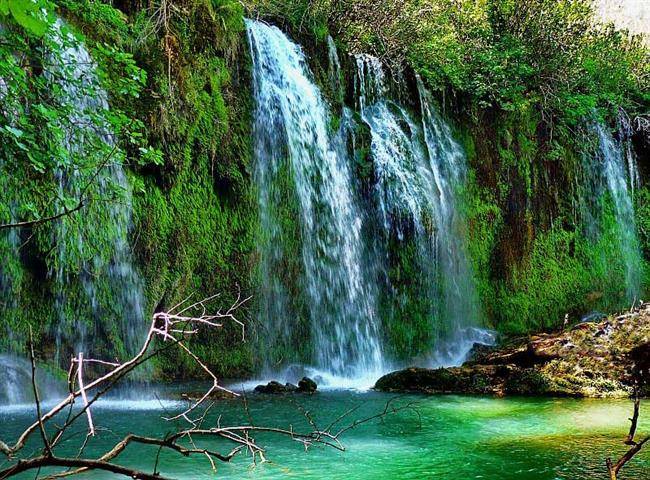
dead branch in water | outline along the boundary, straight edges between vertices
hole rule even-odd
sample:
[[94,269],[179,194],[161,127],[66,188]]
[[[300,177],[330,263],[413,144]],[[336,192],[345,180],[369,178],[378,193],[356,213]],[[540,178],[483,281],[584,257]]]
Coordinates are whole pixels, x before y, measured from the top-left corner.
[[634,410],[632,418],[629,419],[631,423],[629,432],[624,441],[624,444],[632,447],[614,463],[610,457],[606,458],[606,464],[609,472],[610,480],[617,480],[619,472],[643,447],[650,439],[650,435],[637,442],[635,439],[640,409],[640,399],[637,391],[635,388],[634,397]]
[[[206,457],[212,469],[216,470],[215,461],[228,462],[240,452],[248,452],[255,463],[258,459],[264,463],[266,450],[253,437],[259,433],[268,433],[290,438],[308,449],[316,444],[344,451],[340,438],[344,433],[361,424],[407,409],[413,409],[413,402],[396,407],[392,398],[378,414],[362,420],[356,420],[347,427],[334,427],[355,410],[349,410],[323,429],[318,428],[307,410],[301,410],[309,425],[305,431],[299,431],[290,426],[286,428],[267,427],[254,425],[249,413],[249,425],[221,426],[219,417],[211,427],[205,427],[206,417],[214,402],[206,402],[218,390],[233,396],[240,396],[222,386],[207,364],[186,345],[186,338],[200,334],[200,328],[221,328],[224,320],[230,320],[241,326],[244,341],[244,325],[235,316],[237,309],[250,299],[238,297],[225,312],[218,310],[216,314],[207,315],[207,304],[218,295],[190,304],[189,297],[168,311],[154,314],[147,335],[139,352],[128,360],[120,363],[87,358],[81,352],[71,360],[68,376],[68,396],[43,414],[36,384],[36,365],[31,344],[32,380],[38,419],[23,431],[12,445],[0,440],[0,452],[5,455],[10,466],[0,470],[0,480],[4,480],[25,472],[36,470],[38,475],[43,468],[64,468],[61,472],[45,475],[47,479],[62,478],[93,470],[100,470],[136,479],[157,480],[165,479],[158,470],[158,457],[163,449],[188,457],[197,455]],[[177,426],[176,431],[159,438],[130,433],[98,457],[83,458],[85,447],[99,429],[90,412],[95,402],[115,387],[124,377],[159,353],[171,347],[179,347],[213,382],[199,400],[190,402],[187,408],[179,414],[162,418],[168,421],[185,422],[185,428]],[[132,444],[158,446],[158,452],[152,473],[117,464],[120,455]],[[60,456],[56,451],[64,442],[64,435],[81,416],[86,416],[88,427],[76,457]],[[27,442],[37,430],[41,433],[42,447],[39,453],[24,457],[20,456]],[[83,366],[92,363],[108,369],[107,373],[89,382],[85,382]],[[225,452],[196,446],[194,438],[219,440],[229,445]],[[67,409],[65,421],[48,436],[45,424]],[[82,400],[79,411],[72,411],[78,399]],[[162,345],[153,347],[157,341]]]

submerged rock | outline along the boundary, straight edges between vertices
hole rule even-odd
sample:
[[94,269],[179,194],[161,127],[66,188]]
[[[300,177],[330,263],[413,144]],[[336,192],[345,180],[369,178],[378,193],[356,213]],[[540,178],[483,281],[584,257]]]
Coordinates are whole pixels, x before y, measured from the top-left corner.
[[471,360],[459,367],[433,369],[419,368],[409,368],[386,375],[379,379],[375,386],[376,390],[397,392],[494,394],[498,395],[517,394],[589,396],[628,396],[634,385],[640,385],[642,394],[648,395],[648,373],[650,369],[650,304],[644,304],[638,310],[599,322],[582,323],[570,330],[552,334],[543,334],[516,341],[508,346],[495,349],[477,349]]
[[[197,402],[203,398],[206,392],[202,390],[196,390],[194,391],[187,391],[172,395],[172,398],[178,398],[178,399],[194,403]],[[213,400],[219,400],[237,398],[236,394],[226,390],[214,389],[206,399]]]

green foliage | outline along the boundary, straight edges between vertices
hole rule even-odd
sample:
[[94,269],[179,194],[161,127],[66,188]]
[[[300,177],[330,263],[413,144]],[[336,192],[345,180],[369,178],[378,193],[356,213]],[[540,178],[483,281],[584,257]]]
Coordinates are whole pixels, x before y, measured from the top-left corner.
[[646,290],[643,294],[647,294],[647,289],[650,288],[650,262],[647,260],[650,259],[650,190],[647,185],[635,191],[635,206],[636,222],[640,246],[645,261],[642,270],[643,275],[642,284]]
[[[11,17],[4,24],[0,72],[6,92],[0,112],[1,160],[0,222],[36,219],[76,205],[78,194],[58,191],[57,171],[70,168],[80,173],[76,183],[83,186],[106,160],[131,166],[128,175],[134,197],[134,249],[146,279],[147,317],[155,306],[175,303],[191,293],[207,296],[221,291],[223,304],[231,301],[238,283],[247,292],[256,221],[246,169],[250,154],[248,124],[249,95],[246,88],[233,92],[229,62],[239,61],[239,47],[243,28],[242,9],[237,1],[184,1],[192,21],[174,14],[166,32],[143,28],[157,21],[143,9],[131,19],[103,1],[58,1],[67,18],[80,29],[61,26],[62,43],[51,34],[24,36],[25,26]],[[89,259],[110,259],[114,229],[106,205],[120,201],[127,192],[105,185],[100,196],[91,181],[86,195],[90,203],[71,218],[38,227],[32,236],[18,232],[0,238],[0,252],[8,256],[0,271],[2,297],[16,300],[2,307],[12,331],[12,348],[22,349],[20,333],[32,322],[38,335],[50,336],[58,320],[54,302],[58,295],[66,300],[56,307],[70,318],[77,318],[78,333],[94,321],[79,280],[81,266]],[[83,149],[65,148],[65,138],[80,139],[81,132],[69,131],[70,115],[80,113],[64,100],[60,84],[42,73],[41,65],[58,62],[63,50],[77,42],[84,42],[95,62],[96,83],[83,89],[87,92],[106,90],[111,110],[82,112],[98,125],[108,127],[118,144],[115,150],[100,137],[88,137],[84,129]],[[234,325],[214,335],[201,347],[220,372],[245,373],[253,365],[248,346],[241,343],[241,331]],[[105,310],[107,321],[96,331],[113,356],[124,354],[123,333]],[[115,294],[100,274],[92,282],[98,304],[110,307]],[[184,368],[183,359],[164,358],[159,365],[166,374],[177,375]],[[69,280],[63,293],[50,277],[61,268]],[[66,243],[67,257],[58,256],[55,238]],[[63,66],[60,74],[69,81],[72,67]],[[14,251],[26,239],[21,258]],[[53,234],[60,228],[67,229],[64,238]],[[46,348],[42,354],[50,359],[54,352]],[[87,39],[76,32],[82,30],[90,35]],[[163,39],[172,37],[168,44],[167,51]],[[54,29],[53,16],[47,28]]]
[[310,25],[312,33],[325,21],[332,31],[340,32],[340,40],[353,52],[371,52],[399,70],[408,64],[435,90],[451,90],[467,99],[471,108],[497,108],[508,111],[516,111],[532,105],[541,110],[545,121],[552,125],[565,123],[573,125],[596,107],[609,108],[613,105],[634,108],[647,101],[650,68],[642,39],[597,22],[591,0],[460,0],[355,0],[351,2],[293,0],[285,5],[272,0],[252,2],[254,11],[287,18],[291,25]]
[[0,0],[0,16],[9,17],[24,29],[27,34],[37,37],[41,37],[46,33],[52,22],[52,17],[42,12],[45,10],[49,10],[52,4],[47,0]]
[[330,0],[312,2],[303,0],[246,0],[244,4],[249,12],[258,14],[278,22],[286,25],[287,29],[304,35],[308,38],[312,37],[317,41],[321,41],[325,40],[329,32],[328,24],[331,12]]
[[406,360],[427,353],[441,326],[437,317],[436,301],[440,299],[441,295],[433,295],[428,275],[422,270],[417,243],[413,238],[402,241],[392,237],[389,248],[392,253],[388,272],[388,277],[392,288],[387,295],[383,295],[380,316],[383,322],[388,355],[398,360]]
[[520,334],[539,329],[552,329],[568,313],[572,322],[579,320],[580,315],[594,310],[609,311],[626,306],[625,287],[625,267],[618,248],[618,233],[613,219],[609,219],[603,235],[595,243],[587,240],[582,232],[565,230],[556,227],[538,236],[535,240],[530,258],[515,270],[510,280],[498,284],[497,297],[491,300],[496,321],[502,331],[514,334]]

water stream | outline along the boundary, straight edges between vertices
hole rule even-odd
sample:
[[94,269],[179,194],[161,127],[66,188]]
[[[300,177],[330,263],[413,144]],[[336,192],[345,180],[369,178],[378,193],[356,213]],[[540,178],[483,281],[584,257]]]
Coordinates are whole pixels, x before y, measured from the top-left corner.
[[621,279],[626,300],[630,303],[641,299],[642,255],[638,238],[634,210],[633,196],[635,187],[638,183],[638,170],[635,156],[631,147],[631,138],[629,122],[623,114],[618,119],[616,138],[608,127],[602,123],[593,121],[589,126],[590,132],[596,143],[595,151],[585,154],[584,173],[581,188],[582,215],[587,235],[593,242],[607,237],[615,251],[615,258],[603,258],[602,262],[611,270],[610,276]]
[[[261,246],[263,296],[261,323],[269,329],[273,337],[281,337],[298,326],[290,322],[297,313],[290,310],[290,296],[301,295],[305,300],[312,348],[309,363],[336,376],[357,377],[383,371],[374,282],[365,262],[361,235],[362,219],[352,186],[353,180],[346,146],[331,128],[331,113],[319,90],[314,83],[302,50],[277,28],[249,19],[246,24],[253,62],[253,84],[256,103],[254,126],[256,167],[255,178],[258,186],[261,227],[266,236]],[[300,292],[290,292],[292,288],[281,273],[281,265],[287,255],[285,236],[289,234],[283,227],[282,209],[293,200],[300,229],[298,234],[300,241],[301,271],[294,280],[299,283]],[[283,198],[280,187],[282,181],[295,194],[294,198]]]
[[[375,192],[385,235],[395,237],[398,244],[410,237],[414,239],[417,251],[416,260],[424,291],[419,293],[429,305],[428,314],[434,334],[430,352],[425,360],[429,365],[453,365],[461,363],[474,343],[492,343],[494,339],[491,333],[479,328],[481,315],[474,282],[474,275],[466,249],[467,233],[461,209],[459,191],[465,183],[466,161],[461,147],[453,138],[450,128],[436,111],[433,100],[420,79],[416,78],[420,116],[390,94],[400,86],[390,86],[391,82],[378,58],[360,54],[356,58],[357,70],[356,92],[363,120],[369,125],[371,133],[371,151],[378,179]],[[392,255],[391,248],[385,245],[385,256]]]
[[[106,337],[117,326],[116,334],[124,343],[127,353],[135,352],[143,336],[143,294],[142,283],[133,265],[128,237],[131,221],[131,188],[121,163],[122,157],[106,119],[109,108],[107,94],[99,85],[95,64],[85,46],[66,31],[63,22],[58,20],[53,27],[52,40],[65,48],[45,72],[46,77],[61,88],[58,101],[71,112],[62,127],[65,131],[64,146],[68,158],[62,158],[55,173],[60,197],[80,198],[90,190],[99,201],[89,204],[81,214],[85,217],[79,223],[67,217],[55,224],[53,241],[56,246],[56,258],[49,273],[57,284],[56,304],[59,320],[55,328],[57,359],[64,350],[97,354],[98,337]],[[70,300],[69,283],[80,282],[83,297],[79,300],[85,311],[92,315],[90,321],[77,313],[80,305]],[[90,170],[81,168],[76,160],[95,154],[95,162]],[[92,230],[99,228],[106,234],[106,238],[97,238]],[[103,243],[104,252],[98,251],[93,243]]]
[[[361,120],[371,133],[371,156],[376,177],[372,205],[360,194],[355,169],[358,120],[346,106],[337,122],[314,80],[303,51],[276,27],[249,20],[246,25],[253,62],[254,93],[256,101],[254,131],[256,164],[255,175],[258,188],[263,238],[260,249],[263,293],[260,323],[267,328],[263,343],[277,345],[284,342],[287,351],[301,328],[301,312],[294,307],[296,297],[302,297],[309,337],[300,339],[312,345],[302,360],[281,358],[276,365],[267,365],[267,371],[277,371],[279,364],[301,362],[318,371],[327,384],[335,376],[347,386],[350,379],[377,377],[391,362],[383,353],[384,335],[378,313],[380,297],[392,294],[385,278],[391,252],[387,239],[394,235],[401,240],[412,234],[416,239],[418,269],[422,272],[424,288],[417,294],[432,306],[427,313],[434,340],[423,361],[434,366],[460,363],[475,342],[488,343],[494,340],[490,333],[480,329],[480,312],[473,282],[473,274],[465,249],[466,235],[457,193],[465,181],[465,157],[459,145],[453,140],[449,126],[440,117],[426,88],[418,81],[420,116],[390,97],[382,65],[373,57],[358,55],[356,93]],[[333,40],[328,40],[330,86],[335,95],[340,94],[340,63]],[[292,279],[299,275],[297,285],[291,284],[283,271],[291,260],[291,234],[298,245],[302,261]],[[291,202],[296,204],[289,214],[297,216],[300,227],[297,235],[282,223]],[[381,225],[371,226],[377,216]],[[286,197],[287,189],[295,195]]]
[[[106,92],[100,87],[95,65],[88,51],[60,19],[49,30],[47,40],[62,47],[57,55],[51,54],[45,63],[44,77],[57,93],[56,101],[62,110],[69,112],[61,125],[62,134],[61,145],[54,174],[58,187],[56,204],[58,211],[83,197],[86,205],[77,213],[52,223],[52,252],[48,262],[57,319],[50,332],[55,341],[55,362],[67,370],[70,354],[82,351],[87,355],[124,354],[136,351],[143,337],[144,319],[142,282],[133,265],[129,240],[129,230],[131,226],[131,188],[122,165],[123,155],[116,146],[107,119],[109,106]],[[10,315],[17,304],[20,271],[18,251],[21,242],[19,229],[4,230],[1,248],[5,260],[0,268],[0,294],[3,313]],[[0,402],[13,402],[25,397],[25,360],[12,354],[2,356],[2,364],[10,372],[0,380]],[[123,346],[121,352],[115,351],[113,339],[118,339]],[[3,81],[0,85],[0,101],[7,87]],[[13,185],[4,191],[18,192],[20,187]],[[16,198],[7,200],[12,211]],[[16,341],[25,344],[25,338]]]

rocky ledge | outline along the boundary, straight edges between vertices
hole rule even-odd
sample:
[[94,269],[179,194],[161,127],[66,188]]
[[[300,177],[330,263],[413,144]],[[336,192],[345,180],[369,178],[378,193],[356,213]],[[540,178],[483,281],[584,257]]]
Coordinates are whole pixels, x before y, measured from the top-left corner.
[[448,393],[492,394],[496,395],[523,394],[598,397],[621,397],[630,395],[633,385],[639,385],[642,395],[650,396],[650,304],[644,304],[636,310],[597,322],[582,322],[562,332],[534,336],[495,348],[476,347],[471,354],[471,360],[459,367],[433,369],[419,368],[408,368],[385,375],[376,382],[375,389],[392,392]]

